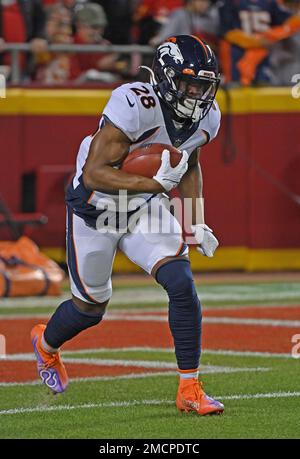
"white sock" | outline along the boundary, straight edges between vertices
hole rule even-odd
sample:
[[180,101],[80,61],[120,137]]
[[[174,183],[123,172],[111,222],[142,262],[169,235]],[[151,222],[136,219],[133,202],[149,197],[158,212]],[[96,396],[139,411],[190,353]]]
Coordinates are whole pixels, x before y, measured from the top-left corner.
[[186,380],[196,378],[198,379],[198,374],[199,374],[198,370],[184,371],[184,372],[179,370],[178,372],[181,380]]
[[43,349],[47,352],[52,353],[56,353],[60,350],[58,349],[52,348],[52,347],[48,345],[44,338],[44,335],[42,335],[41,342]]

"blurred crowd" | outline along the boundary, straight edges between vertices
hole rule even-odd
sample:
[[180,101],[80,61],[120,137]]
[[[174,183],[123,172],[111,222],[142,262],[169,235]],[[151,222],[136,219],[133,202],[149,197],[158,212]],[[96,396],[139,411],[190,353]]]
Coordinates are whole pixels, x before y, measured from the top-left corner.
[[11,74],[12,58],[7,49],[9,43],[30,43],[31,52],[24,52],[19,54],[19,64],[23,82],[52,85],[79,84],[91,82],[112,83],[132,80],[138,78],[139,64],[151,64],[151,56],[144,56],[139,53],[97,52],[84,52],[49,51],[48,44],[63,45],[130,45],[135,44],[157,46],[167,37],[178,34],[192,34],[207,41],[219,57],[223,83],[234,85],[258,85],[262,84],[283,85],[293,84],[293,75],[300,75],[300,0],[97,0],[0,0],[0,73],[4,73],[9,80]]

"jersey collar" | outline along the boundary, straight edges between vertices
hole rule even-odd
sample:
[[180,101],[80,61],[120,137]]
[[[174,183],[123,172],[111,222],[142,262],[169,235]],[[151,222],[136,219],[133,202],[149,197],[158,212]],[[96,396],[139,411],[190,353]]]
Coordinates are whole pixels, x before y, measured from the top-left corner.
[[164,120],[167,132],[171,141],[172,145],[176,148],[180,146],[186,141],[195,133],[199,126],[200,120],[196,123],[192,123],[188,129],[184,124],[182,128],[176,129],[172,120],[170,113],[170,109],[165,105],[163,101],[159,98],[159,100]]

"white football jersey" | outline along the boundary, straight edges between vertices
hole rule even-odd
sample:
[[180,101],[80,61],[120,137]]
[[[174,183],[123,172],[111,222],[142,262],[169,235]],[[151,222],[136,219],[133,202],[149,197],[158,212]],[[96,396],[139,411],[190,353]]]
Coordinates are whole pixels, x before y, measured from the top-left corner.
[[117,127],[123,131],[132,143],[131,150],[141,146],[144,143],[164,143],[186,151],[190,154],[198,147],[206,143],[216,137],[220,124],[220,111],[216,101],[206,117],[199,123],[194,123],[190,129],[176,129],[174,124],[170,117],[169,112],[161,103],[151,84],[138,82],[122,85],[113,91],[110,99],[103,112],[104,116]]
[[[169,111],[160,100],[154,90],[152,85],[148,83],[135,82],[122,85],[113,91],[104,111],[99,123],[100,130],[106,122],[111,123],[122,131],[131,141],[130,151],[149,143],[161,143],[176,147],[180,150],[186,150],[189,155],[197,148],[207,143],[216,137],[220,126],[220,111],[216,100],[205,118],[198,123],[193,123],[189,129],[183,127],[177,128],[171,118]],[[81,143],[77,157],[76,174],[67,191],[66,201],[73,209],[74,213],[84,218],[87,223],[93,226],[93,220],[100,213],[96,208],[99,201],[107,198],[117,200],[118,196],[104,193],[97,191],[91,192],[85,188],[82,179],[82,171],[87,158],[92,136],[88,136]],[[130,199],[140,197],[146,199],[151,199],[152,194],[139,194],[137,195],[130,195]]]

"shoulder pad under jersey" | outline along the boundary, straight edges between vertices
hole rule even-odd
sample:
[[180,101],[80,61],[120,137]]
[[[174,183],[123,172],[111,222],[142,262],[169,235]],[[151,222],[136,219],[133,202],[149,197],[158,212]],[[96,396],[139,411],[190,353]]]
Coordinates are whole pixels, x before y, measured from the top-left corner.
[[145,132],[150,130],[163,124],[163,119],[158,98],[152,87],[149,83],[135,82],[122,85],[114,90],[102,114],[109,119],[111,123],[124,132],[133,143],[138,140]]
[[201,121],[200,125],[201,129],[208,133],[209,137],[209,141],[213,140],[216,137],[220,127],[221,115],[221,114],[217,101],[214,101],[214,102],[211,108],[205,118]]

